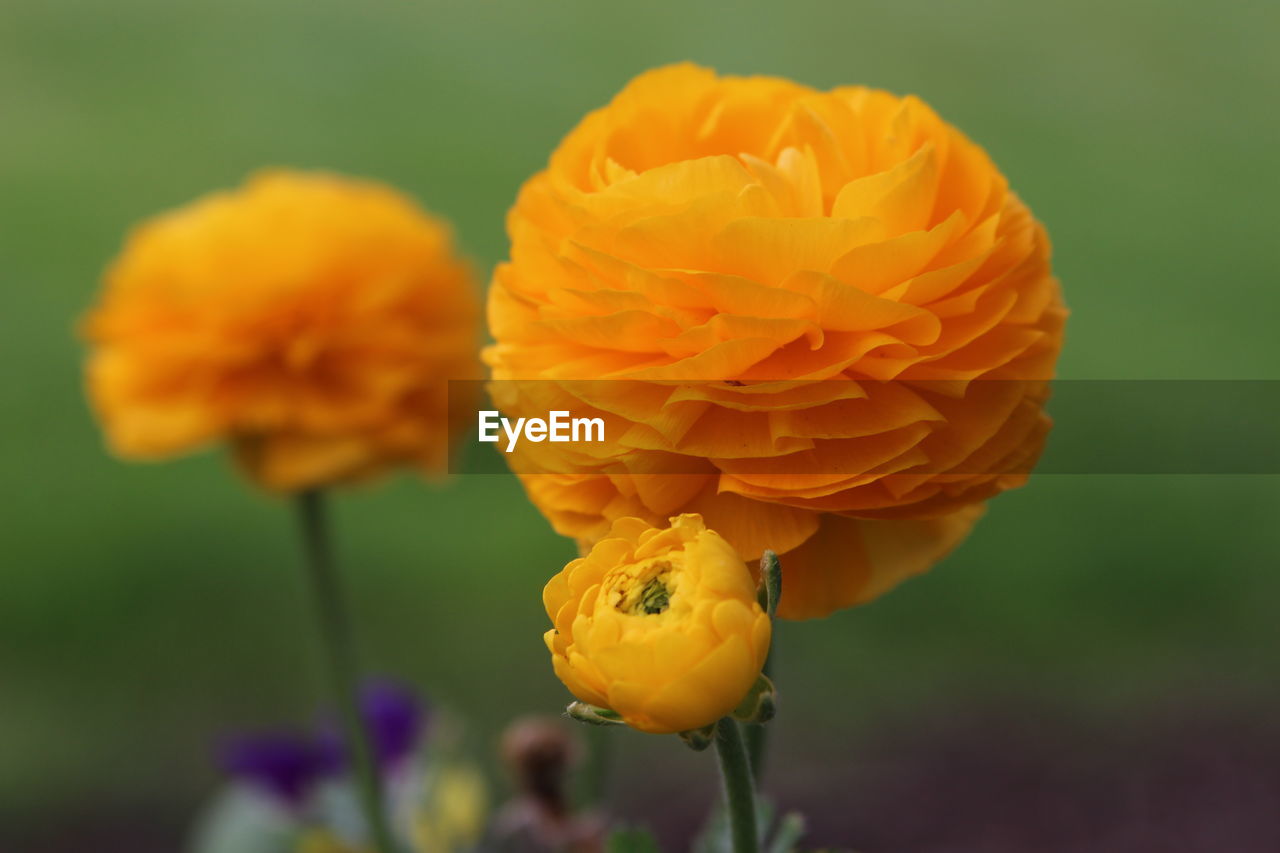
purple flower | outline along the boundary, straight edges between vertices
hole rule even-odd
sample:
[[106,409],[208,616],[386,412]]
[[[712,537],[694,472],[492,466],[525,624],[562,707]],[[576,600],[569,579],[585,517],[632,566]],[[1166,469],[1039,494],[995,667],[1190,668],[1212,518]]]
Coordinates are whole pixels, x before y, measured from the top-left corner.
[[325,743],[307,733],[288,731],[275,731],[228,737],[219,750],[219,765],[229,775],[271,796],[290,809],[300,809],[315,784],[338,770],[339,758]]
[[[265,793],[292,810],[300,810],[317,783],[345,771],[348,761],[340,727],[328,714],[316,732],[272,731],[242,734],[225,739],[218,752],[218,764],[229,775]],[[365,682],[359,697],[360,711],[370,736],[377,765],[384,774],[394,772],[417,749],[425,728],[426,716],[423,703],[408,689],[387,679]]]
[[[376,763],[383,772],[394,772],[418,747],[426,725],[427,715],[421,702],[413,692],[399,684],[388,680],[370,680],[363,685],[359,697],[360,711],[370,737]],[[322,737],[329,749],[337,755],[340,762],[345,763],[345,748],[340,729],[330,715],[325,720]]]
[[425,727],[426,717],[422,704],[412,692],[402,686],[390,681],[368,681],[361,692],[361,712],[370,732],[379,766],[388,769],[394,768],[411,755],[417,748]]

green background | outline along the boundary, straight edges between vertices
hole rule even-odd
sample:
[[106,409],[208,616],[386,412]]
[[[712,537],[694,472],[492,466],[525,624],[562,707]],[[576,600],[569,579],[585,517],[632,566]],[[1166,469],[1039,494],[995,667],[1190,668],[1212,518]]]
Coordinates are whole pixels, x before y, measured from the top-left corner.
[[[124,465],[106,456],[82,398],[75,324],[130,223],[271,165],[321,167],[390,181],[455,221],[463,245],[486,272],[507,251],[502,218],[516,191],[574,122],[645,68],[688,58],[730,73],[778,73],[821,87],[857,82],[920,95],[987,148],[1050,231],[1072,316],[1061,372],[1066,378],[1280,378],[1276,267],[1278,16],[1271,3],[794,0],[766,3],[517,0],[328,2],[281,0],[3,0],[0,4],[0,368],[4,437],[0,457],[0,850],[170,850],[215,780],[207,744],[223,729],[308,719],[320,689],[288,506],[248,490],[215,452],[162,465]],[[804,797],[835,756],[873,749],[879,732],[975,707],[1138,732],[1174,711],[1207,707],[1262,720],[1275,710],[1275,605],[1280,592],[1280,484],[1273,476],[1050,476],[998,500],[971,540],[938,570],[870,606],[816,623],[784,625],[778,640],[783,703],[774,787],[784,799]],[[556,711],[566,698],[544,658],[540,586],[572,553],[530,506],[512,477],[468,475],[440,488],[402,476],[338,499],[339,535],[370,669],[406,677],[470,718],[476,754],[488,756],[501,723],[518,713]],[[672,767],[709,784],[709,759],[639,735],[619,739],[620,810],[662,809]]]

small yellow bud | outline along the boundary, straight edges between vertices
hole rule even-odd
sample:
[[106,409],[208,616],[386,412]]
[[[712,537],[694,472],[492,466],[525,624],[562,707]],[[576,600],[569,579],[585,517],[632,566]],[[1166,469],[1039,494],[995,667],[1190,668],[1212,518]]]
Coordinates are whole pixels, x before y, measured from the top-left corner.
[[656,529],[636,518],[616,520],[609,535],[594,545],[588,555],[570,562],[544,589],[544,603],[555,628],[544,634],[557,675],[582,703],[613,713],[635,729],[655,733],[683,732],[704,727],[735,710],[756,684],[769,649],[772,623],[758,602],[755,581],[740,556],[719,534],[705,527],[700,515],[675,516],[667,529]]

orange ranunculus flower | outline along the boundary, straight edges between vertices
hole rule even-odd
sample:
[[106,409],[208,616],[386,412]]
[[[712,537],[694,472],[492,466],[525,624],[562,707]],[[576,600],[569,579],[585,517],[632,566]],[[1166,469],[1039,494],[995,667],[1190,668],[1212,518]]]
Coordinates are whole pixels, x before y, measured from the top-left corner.
[[238,190],[214,194],[149,221],[136,230],[106,274],[104,292],[83,327],[92,348],[86,371],[90,398],[115,453],[129,458],[163,458],[218,441],[230,442],[249,474],[266,489],[291,491],[360,478],[402,462],[440,470],[447,457],[447,379],[475,376],[478,304],[470,268],[455,253],[449,227],[388,186],[328,174],[273,171],[255,176]]
[[557,676],[579,700],[614,711],[631,727],[651,733],[675,733],[703,728],[735,710],[757,682],[769,650],[771,621],[758,603],[754,579],[735,550],[694,513],[671,518],[669,527],[657,529],[637,518],[620,518],[586,556],[572,561],[546,585],[543,596],[546,611],[555,626],[544,635]]
[[[512,259],[496,270],[487,308],[495,343],[485,354],[495,380],[554,380],[550,383],[504,383],[500,405],[515,415],[538,415],[550,384],[575,416],[604,412],[628,425],[588,454],[542,444],[512,455],[531,498],[561,533],[591,542],[606,534],[611,519],[631,515],[653,522],[677,512],[700,512],[749,561],[769,547],[781,554],[784,578],[780,615],[808,618],[868,600],[933,564],[964,538],[990,496],[1023,483],[1049,428],[1041,409],[1061,342],[1065,311],[1050,265],[1048,237],[984,152],[920,100],[856,86],[823,93],[782,79],[721,77],[689,64],[643,73],[604,108],[590,114],[564,139],[546,169],[526,182],[508,219]],[[628,394],[610,393],[602,379],[627,380]],[[675,456],[689,473],[657,476]]]

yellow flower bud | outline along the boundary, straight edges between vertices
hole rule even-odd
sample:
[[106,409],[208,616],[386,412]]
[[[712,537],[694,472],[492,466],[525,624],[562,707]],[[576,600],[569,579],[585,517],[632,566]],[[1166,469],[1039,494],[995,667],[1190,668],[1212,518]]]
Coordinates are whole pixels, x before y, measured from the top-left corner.
[[706,528],[700,515],[688,514],[672,517],[670,528],[658,529],[637,518],[620,518],[586,556],[570,562],[544,588],[544,605],[555,627],[544,635],[557,676],[579,700],[617,712],[630,727],[653,733],[672,733],[703,727],[732,712],[757,681],[769,649],[771,622],[758,603],[754,579],[739,554],[717,533]]

